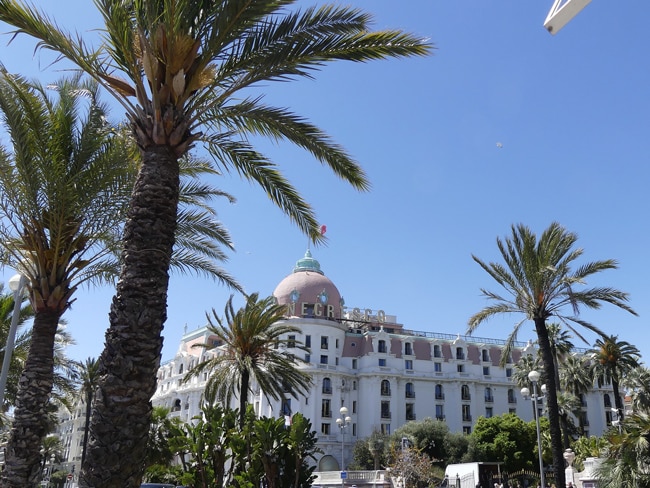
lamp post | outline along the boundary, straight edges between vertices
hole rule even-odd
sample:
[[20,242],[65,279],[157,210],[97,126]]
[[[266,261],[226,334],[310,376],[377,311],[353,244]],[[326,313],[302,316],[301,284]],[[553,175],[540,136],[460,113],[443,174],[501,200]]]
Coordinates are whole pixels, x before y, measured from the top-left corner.
[[[545,488],[545,479],[543,465],[543,455],[540,428],[540,423],[537,404],[538,400],[543,399],[544,395],[538,395],[537,385],[541,375],[538,371],[533,370],[528,373],[528,378],[531,382],[533,386],[533,395],[530,395],[530,391],[527,387],[521,389],[522,396],[526,399],[530,398],[532,400],[534,408],[534,415],[536,423],[537,438],[540,473],[541,488]],[[542,384],[541,391],[545,394],[546,386]]]
[[26,283],[26,278],[20,274],[16,274],[9,281],[9,286],[13,294],[14,302],[14,306],[12,314],[12,318],[5,348],[2,369],[0,373],[0,409],[3,408],[7,379],[14,347],[16,333],[19,322],[23,291]]
[[341,443],[342,447],[341,454],[341,477],[342,485],[345,485],[345,474],[344,452],[345,446],[344,441],[345,429],[350,423],[352,419],[348,415],[348,409],[344,406],[339,409],[340,414],[340,418],[336,418],[336,422],[340,429],[341,433]]

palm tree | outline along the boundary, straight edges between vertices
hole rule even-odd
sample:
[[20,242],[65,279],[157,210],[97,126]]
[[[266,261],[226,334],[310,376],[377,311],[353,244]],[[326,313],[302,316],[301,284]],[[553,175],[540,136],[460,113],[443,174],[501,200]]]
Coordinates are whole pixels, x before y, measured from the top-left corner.
[[589,359],[585,356],[574,354],[566,356],[561,365],[559,372],[561,389],[570,394],[579,400],[575,410],[574,414],[578,420],[581,435],[584,435],[585,427],[585,419],[583,416],[583,408],[582,401],[583,395],[592,388],[594,383]]
[[[297,357],[284,351],[290,341],[287,334],[294,334],[300,330],[284,322],[286,307],[275,303],[275,297],[260,299],[256,292],[247,297],[244,307],[234,311],[232,295],[225,306],[225,319],[220,318],[213,308],[212,317],[208,316],[208,330],[217,337],[217,344],[203,344],[199,346],[216,350],[212,357],[201,362],[186,375],[185,381],[206,372],[210,373],[206,389],[214,393],[216,399],[228,405],[233,397],[238,397],[240,428],[243,428],[248,400],[248,395],[255,382],[265,396],[277,401],[285,398],[288,392],[293,395],[306,393],[311,383],[311,377],[297,368]],[[306,347],[292,339],[292,347],[308,351]]]
[[650,412],[650,369],[644,366],[640,366],[633,369],[623,378],[622,384],[630,393],[632,397],[632,410],[639,412]]
[[[371,16],[353,8],[328,6],[292,11],[288,8],[297,0],[147,0],[129,3],[122,0],[94,0],[105,21],[104,43],[95,51],[77,37],[61,31],[47,16],[15,0],[0,0],[0,20],[39,40],[41,45],[71,60],[115,96],[126,111],[136,142],[142,153],[142,164],[132,198],[124,236],[121,275],[110,312],[110,327],[102,360],[102,396],[95,406],[102,425],[92,423],[90,431],[103,438],[91,441],[87,468],[81,476],[88,484],[107,483],[115,485],[137,484],[150,416],[149,400],[154,391],[165,319],[169,264],[174,241],[178,194],[178,159],[197,143],[202,143],[225,171],[233,170],[260,185],[267,195],[315,242],[323,240],[314,212],[271,161],[250,145],[251,136],[264,136],[292,143],[304,149],[357,189],[368,190],[369,184],[361,167],[320,129],[286,109],[264,105],[252,90],[267,82],[309,77],[328,61],[349,60],[357,62],[394,57],[428,55],[432,46],[428,41],[396,30],[371,31]],[[119,466],[108,459],[120,459]],[[126,405],[124,391],[130,396]]]
[[127,152],[123,139],[114,134],[105,119],[106,109],[97,99],[97,83],[81,82],[79,77],[59,82],[55,99],[49,97],[45,87],[3,72],[0,76],[0,112],[12,145],[11,150],[0,148],[0,214],[5,225],[0,228],[0,238],[4,244],[4,261],[25,275],[34,317],[29,350],[18,388],[12,431],[7,448],[6,468],[2,474],[4,486],[31,486],[37,482],[39,474],[39,448],[47,430],[47,407],[54,382],[54,357],[56,337],[61,317],[72,302],[73,293],[81,283],[106,276],[106,264],[118,239],[115,233],[123,217],[135,168],[124,164]]
[[[497,244],[505,265],[493,262],[485,263],[476,256],[472,257],[494,280],[506,290],[507,297],[482,288],[482,294],[493,302],[470,318],[468,324],[468,333],[472,332],[481,324],[495,315],[510,314],[521,314],[524,318],[516,324],[508,339],[509,344],[514,341],[523,322],[527,320],[533,320],[546,377],[548,404],[548,413],[556,486],[564,486],[565,480],[563,452],[558,403],[555,367],[546,321],[553,317],[570,330],[575,332],[574,323],[598,333],[598,329],[578,316],[580,306],[597,310],[603,303],[610,303],[631,313],[636,314],[627,304],[628,297],[626,293],[607,287],[585,288],[578,290],[588,277],[605,270],[618,268],[614,259],[585,263],[573,271],[571,267],[584,251],[574,247],[578,235],[567,231],[557,223],[553,223],[538,237],[524,224],[512,225],[512,236],[504,239],[497,238]],[[570,313],[564,312],[568,306]]]
[[609,445],[604,462],[599,465],[596,471],[599,487],[610,488],[633,488],[650,486],[650,442],[650,414],[645,413],[635,413],[629,416],[621,432],[615,429],[610,430],[605,436]]
[[590,352],[594,361],[593,366],[594,375],[600,388],[605,384],[611,383],[613,392],[616,409],[619,421],[623,421],[624,417],[624,412],[623,403],[620,392],[620,383],[627,373],[639,366],[640,353],[636,347],[625,341],[619,341],[618,336],[610,335],[596,340],[594,347]]
[[555,372],[556,376],[555,378],[557,387],[561,389],[561,384],[559,376],[560,364],[564,360],[574,347],[574,345],[571,341],[572,337],[567,330],[562,329],[561,325],[556,323],[549,323],[547,327],[549,334],[549,339],[551,347],[551,351],[554,359]]
[[89,427],[91,416],[91,408],[95,390],[99,382],[99,363],[97,359],[89,357],[83,362],[75,361],[73,366],[74,370],[72,374],[75,382],[77,384],[85,406],[85,416],[84,431],[82,448],[81,465],[85,461],[86,451],[88,441]]

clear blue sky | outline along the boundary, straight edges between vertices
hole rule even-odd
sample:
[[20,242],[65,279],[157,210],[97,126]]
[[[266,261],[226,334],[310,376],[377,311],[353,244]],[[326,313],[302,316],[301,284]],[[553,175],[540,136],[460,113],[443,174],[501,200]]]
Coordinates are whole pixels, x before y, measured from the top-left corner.
[[[359,160],[371,179],[373,191],[361,195],[344,185],[301,151],[285,146],[262,145],[314,206],[327,229],[328,245],[311,250],[327,276],[336,284],[349,306],[384,310],[412,330],[465,334],[468,318],[486,304],[478,289],[499,289],[471,258],[472,253],[487,261],[499,259],[495,238],[509,234],[511,224],[522,222],[539,233],[554,220],[578,234],[587,260],[617,258],[621,269],[604,273],[590,285],[610,285],[629,292],[639,318],[610,306],[581,315],[604,330],[636,345],[646,358],[650,353],[650,288],[648,276],[648,196],[650,140],[650,72],[648,59],[650,4],[644,0],[617,2],[595,0],[555,37],[541,27],[553,0],[454,0],[350,0],[346,3],[375,14],[377,28],[397,27],[430,38],[437,46],[434,57],[376,62],[363,65],[336,63],[316,74],[316,80],[261,87],[269,103],[290,107],[327,131]],[[308,242],[257,188],[233,178],[223,178],[218,184],[238,198],[237,205],[218,202],[219,217],[232,232],[238,251],[225,266],[249,291],[269,295],[304,253]],[[171,282],[163,359],[172,358],[186,324],[189,330],[205,325],[205,313],[213,308],[221,312],[230,292],[212,281],[175,275]],[[81,290],[66,317],[77,344],[69,354],[78,359],[101,354],[112,288]],[[61,75],[48,66],[51,55],[33,56],[33,43],[25,38],[0,47],[0,59],[8,68],[50,82]],[[42,0],[37,3],[62,25],[96,37],[92,30],[102,24],[89,0]],[[489,322],[475,331],[476,336],[505,338],[519,316]],[[523,325],[519,340],[534,339],[532,323]],[[117,119],[123,115],[118,107],[112,114]],[[5,281],[14,273],[6,269]]]

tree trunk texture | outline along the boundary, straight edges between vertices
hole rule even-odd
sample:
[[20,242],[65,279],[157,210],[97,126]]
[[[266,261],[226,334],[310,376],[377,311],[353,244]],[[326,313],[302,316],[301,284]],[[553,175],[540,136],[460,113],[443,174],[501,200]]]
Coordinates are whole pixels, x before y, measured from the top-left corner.
[[135,488],[140,486],[152,408],[150,400],[155,391],[163,341],[161,335],[166,316],[169,268],[175,234],[179,188],[179,172],[177,158],[167,146],[149,146],[143,152],[142,166],[133,190],[130,209],[124,231],[121,272],[109,315],[110,323],[99,365],[99,385],[95,394],[86,459],[81,471],[80,482],[81,487],[104,488]]
[[565,471],[563,454],[562,431],[560,425],[560,419],[557,395],[557,387],[555,379],[555,365],[548,332],[545,319],[536,317],[534,320],[540,350],[544,366],[545,372],[547,402],[552,454],[555,477],[555,485],[559,487],[565,487]]
[[54,346],[56,332],[61,313],[48,310],[35,313],[30,347],[24,369],[20,378],[10,438],[6,448],[6,461],[1,484],[2,488],[29,488],[38,486],[41,478],[41,456],[40,451],[43,440],[48,433],[48,422],[47,407],[53,386]]

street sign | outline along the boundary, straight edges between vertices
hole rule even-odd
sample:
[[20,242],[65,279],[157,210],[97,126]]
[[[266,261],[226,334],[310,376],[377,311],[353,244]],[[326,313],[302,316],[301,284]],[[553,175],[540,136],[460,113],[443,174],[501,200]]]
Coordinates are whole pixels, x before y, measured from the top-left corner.
[[347,472],[345,471],[341,471],[341,479],[347,479]]

